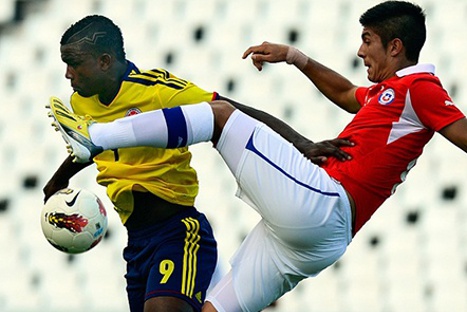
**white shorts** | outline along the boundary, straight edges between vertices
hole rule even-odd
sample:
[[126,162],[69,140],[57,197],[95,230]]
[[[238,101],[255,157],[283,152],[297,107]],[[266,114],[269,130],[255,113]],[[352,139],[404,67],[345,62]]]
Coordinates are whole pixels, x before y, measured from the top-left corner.
[[[351,208],[344,189],[322,169],[308,160],[288,142],[263,124],[237,110],[229,119],[224,129],[217,148],[237,180],[238,186],[237,196],[249,204],[261,215],[262,219],[249,234],[231,260],[231,274],[233,286],[238,302],[238,311],[260,311],[294,287],[305,278],[316,275],[322,270],[332,264],[342,256],[351,240]],[[223,301],[215,296],[223,296],[215,289],[208,296],[208,300],[214,304],[218,311],[234,311],[233,305],[223,307]],[[229,277],[225,281],[220,283],[224,289]]]

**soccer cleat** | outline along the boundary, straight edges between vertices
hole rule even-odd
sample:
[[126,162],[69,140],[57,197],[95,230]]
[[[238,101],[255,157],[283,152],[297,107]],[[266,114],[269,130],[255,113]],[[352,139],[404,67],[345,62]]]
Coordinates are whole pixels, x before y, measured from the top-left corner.
[[90,136],[88,132],[88,126],[95,122],[88,116],[84,118],[73,113],[63,104],[59,98],[55,97],[50,97],[50,104],[45,107],[50,109],[48,116],[54,119],[53,125],[57,131],[60,131],[64,140],[67,144],[67,152],[73,157],[73,161],[79,163],[86,163],[92,161],[93,157],[102,152],[103,148],[92,143]]

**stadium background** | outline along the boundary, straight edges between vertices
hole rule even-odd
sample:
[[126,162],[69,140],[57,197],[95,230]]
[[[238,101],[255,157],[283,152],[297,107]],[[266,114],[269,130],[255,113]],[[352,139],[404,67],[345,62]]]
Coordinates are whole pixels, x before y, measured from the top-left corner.
[[[248,60],[242,60],[241,55],[247,47],[265,40],[294,44],[306,53],[350,78],[355,84],[368,85],[366,71],[356,54],[360,41],[359,14],[380,1],[320,0],[132,0],[2,0],[0,9],[0,311],[127,311],[122,253],[126,238],[125,231],[105,194],[105,189],[95,183],[95,168],[88,168],[73,179],[71,186],[89,188],[102,198],[109,213],[109,233],[107,239],[92,251],[78,256],[68,256],[53,249],[43,238],[40,228],[39,215],[42,205],[42,188],[66,156],[63,140],[50,126],[44,106],[52,94],[67,100],[71,91],[59,53],[60,36],[69,25],[88,14],[103,14],[114,20],[122,28],[128,58],[143,68],[163,67],[180,77],[191,80],[200,86],[269,112],[285,120],[304,134],[316,140],[334,137],[352,117],[331,106],[296,69],[284,64],[268,66],[259,74]],[[467,238],[466,155],[436,134],[407,180],[357,236],[344,257],[336,264],[315,278],[303,282],[296,289],[279,300],[271,311],[372,312],[426,311],[430,312],[467,311]],[[245,235],[258,219],[255,213],[234,196],[235,183],[217,153],[206,143],[192,148],[201,186],[197,207],[209,216],[219,243],[222,268],[228,269],[228,260]],[[466,69],[467,41],[467,3],[463,0],[416,0],[427,12],[428,39],[421,56],[421,62],[433,62],[437,67],[437,73],[459,107],[467,113]]]

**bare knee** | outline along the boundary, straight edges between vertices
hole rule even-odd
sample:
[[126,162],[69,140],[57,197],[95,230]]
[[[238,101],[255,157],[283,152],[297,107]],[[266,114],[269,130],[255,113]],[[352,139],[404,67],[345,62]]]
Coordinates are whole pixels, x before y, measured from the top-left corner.
[[182,312],[193,312],[194,310],[190,304],[183,300],[178,298],[172,297],[154,297],[149,299],[145,303],[144,308],[144,312],[175,312],[173,311]]
[[202,312],[217,312],[217,311],[213,305],[208,301],[206,301],[203,306],[202,308]]
[[233,105],[226,101],[222,100],[211,101],[210,104],[211,106],[214,114],[216,127],[220,127],[221,131],[228,119],[235,109]]
[[228,102],[223,100],[217,100],[209,103],[213,111],[214,117],[214,132],[212,140],[214,144],[217,144],[223,129],[227,121],[236,108]]

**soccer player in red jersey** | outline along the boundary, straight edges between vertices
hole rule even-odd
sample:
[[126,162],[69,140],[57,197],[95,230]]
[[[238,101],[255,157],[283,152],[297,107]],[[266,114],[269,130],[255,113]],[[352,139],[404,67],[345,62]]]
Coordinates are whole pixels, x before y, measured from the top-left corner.
[[[211,140],[223,158],[235,177],[239,187],[238,196],[253,207],[263,218],[248,235],[231,261],[232,269],[214,288],[208,296],[202,311],[259,311],[292,289],[303,279],[314,276],[340,258],[355,235],[387,198],[391,196],[410,170],[435,132],[439,132],[456,146],[467,152],[467,120],[444,89],[430,64],[418,64],[419,54],[426,39],[425,14],[418,5],[401,1],[387,1],[370,8],[359,18],[363,27],[362,40],[358,53],[367,68],[368,79],[375,84],[369,87],[358,87],[342,76],[290,46],[265,42],[247,49],[242,57],[251,56],[254,65],[261,71],[263,62],[286,62],[299,68],[326,97],[343,109],[356,115],[338,137],[356,143],[353,147],[342,147],[352,157],[347,161],[328,160],[319,166],[307,160],[305,152],[309,142],[299,137],[288,142],[276,127],[274,132],[264,114],[247,115],[222,100],[154,111],[104,124],[83,120],[60,106],[51,108],[57,124],[70,143],[75,156],[91,157],[103,149],[146,145],[167,148],[173,148]],[[112,134],[124,128],[126,132],[125,138]]]
[[435,67],[431,64],[418,64],[419,55],[426,38],[425,17],[421,8],[406,2],[388,1],[370,9],[361,16],[360,21],[363,26],[361,37],[362,41],[358,53],[367,68],[368,79],[375,84],[369,87],[358,87],[337,73],[308,57],[295,48],[284,45],[265,42],[258,46],[249,47],[243,57],[251,55],[254,65],[261,71],[263,62],[278,62],[285,61],[298,67],[326,97],[341,108],[356,115],[338,137],[350,139],[355,145],[348,153],[354,158],[351,162],[339,163],[331,159],[322,166],[330,175],[342,183],[352,199],[355,212],[353,235],[357,232],[385,200],[394,193],[397,186],[404,181],[408,172],[415,164],[423,149],[435,132],[439,132],[454,144],[463,149],[467,149],[466,122],[464,115],[455,105],[434,74]]

